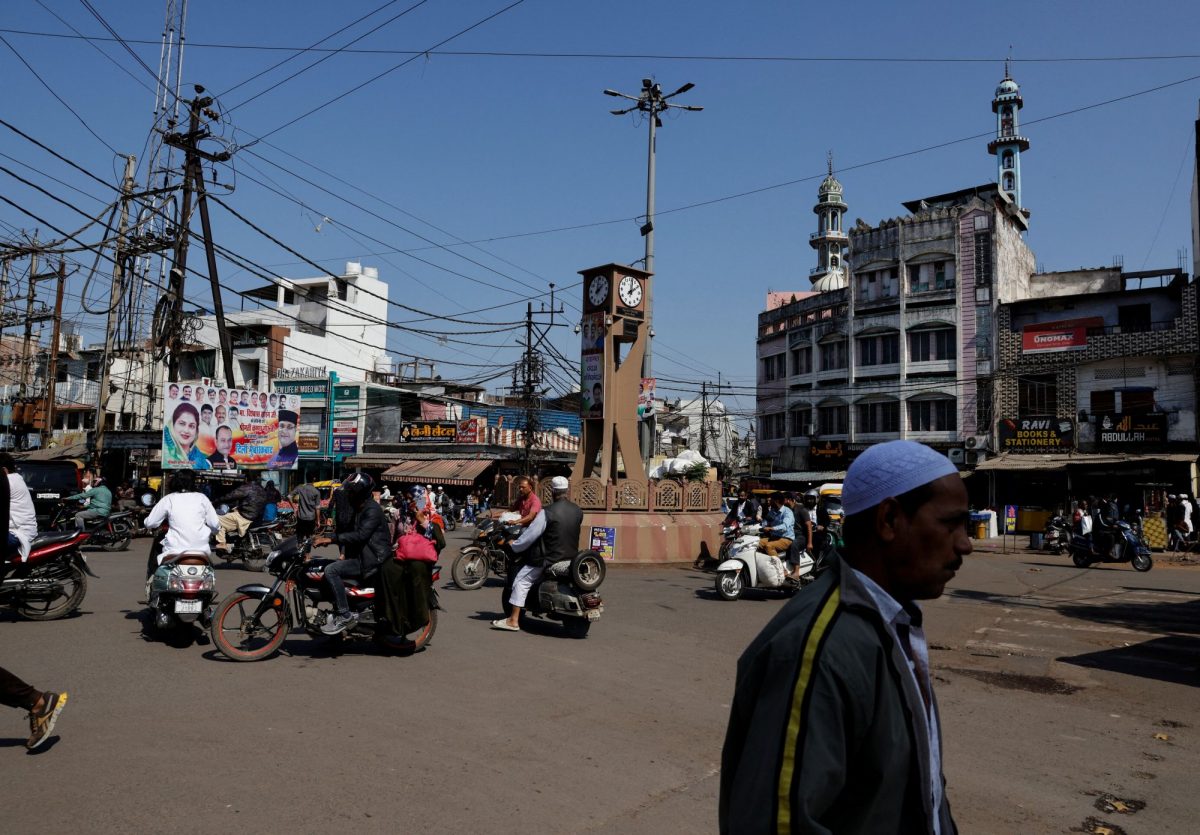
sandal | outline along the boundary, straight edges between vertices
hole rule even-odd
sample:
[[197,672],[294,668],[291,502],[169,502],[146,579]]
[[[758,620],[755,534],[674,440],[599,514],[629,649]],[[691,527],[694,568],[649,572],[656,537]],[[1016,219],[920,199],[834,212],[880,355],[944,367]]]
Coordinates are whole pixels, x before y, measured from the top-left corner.
[[514,626],[508,623],[507,619],[499,619],[491,621],[491,628],[497,630],[504,631],[517,632],[521,631],[519,626]]

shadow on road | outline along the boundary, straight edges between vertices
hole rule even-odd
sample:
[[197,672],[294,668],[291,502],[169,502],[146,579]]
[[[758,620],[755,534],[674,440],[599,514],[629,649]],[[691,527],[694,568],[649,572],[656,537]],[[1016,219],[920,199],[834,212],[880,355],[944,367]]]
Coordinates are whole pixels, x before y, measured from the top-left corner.
[[1170,632],[1200,635],[1200,598],[1182,602],[1117,602],[1106,604],[1081,605],[1063,604],[1058,607],[1059,613],[1066,617],[1138,629],[1148,629],[1160,632]]
[[1194,639],[1177,636],[1168,636],[1135,645],[1069,657],[1059,657],[1058,661],[1082,667],[1103,670],[1200,688],[1200,656]]

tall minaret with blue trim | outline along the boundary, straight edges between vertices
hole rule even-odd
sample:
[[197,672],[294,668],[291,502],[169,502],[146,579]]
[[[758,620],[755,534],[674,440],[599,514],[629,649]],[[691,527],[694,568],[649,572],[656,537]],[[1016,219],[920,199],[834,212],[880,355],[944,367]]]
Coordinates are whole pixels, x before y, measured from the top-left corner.
[[1006,59],[1005,76],[998,86],[991,106],[997,118],[996,138],[987,144],[989,152],[997,157],[998,163],[997,182],[1001,190],[1007,193],[1017,208],[1023,210],[1021,187],[1020,155],[1022,151],[1028,150],[1030,144],[1028,139],[1019,134],[1019,110],[1024,106],[1017,83],[1010,76],[1009,63]]
[[820,292],[844,288],[848,284],[845,251],[848,245],[848,237],[844,227],[844,216],[848,208],[843,198],[843,187],[833,175],[833,161],[831,150],[828,155],[828,174],[818,188],[818,202],[813,209],[818,218],[818,227],[816,232],[810,235],[810,244],[817,252],[817,267],[811,270],[809,277],[815,291]]

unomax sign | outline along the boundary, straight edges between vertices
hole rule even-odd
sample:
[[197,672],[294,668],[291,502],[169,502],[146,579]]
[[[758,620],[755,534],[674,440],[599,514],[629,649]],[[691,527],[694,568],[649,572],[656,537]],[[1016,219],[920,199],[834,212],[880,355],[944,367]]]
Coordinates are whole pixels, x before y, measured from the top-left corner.
[[1101,317],[1089,317],[1089,318],[1025,324],[1022,333],[1022,350],[1025,354],[1054,352],[1072,350],[1082,350],[1086,348],[1088,330],[1094,328],[1102,328],[1104,323]]

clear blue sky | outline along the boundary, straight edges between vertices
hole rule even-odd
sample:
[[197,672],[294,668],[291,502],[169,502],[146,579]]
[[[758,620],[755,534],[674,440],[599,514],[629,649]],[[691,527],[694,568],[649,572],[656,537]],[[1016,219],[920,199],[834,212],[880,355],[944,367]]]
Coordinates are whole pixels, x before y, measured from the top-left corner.
[[[1200,74],[1200,58],[1072,62],[1045,59],[1198,55],[1200,3],[894,3],[816,4],[526,0],[442,47],[446,50],[522,53],[613,53],[665,56],[652,58],[426,55],[236,155],[220,179],[237,187],[226,200],[294,248],[338,272],[346,259],[378,266],[395,299],[449,316],[575,283],[577,269],[611,261],[632,262],[643,255],[635,218],[645,210],[645,123],[608,114],[618,101],[600,94],[606,86],[635,93],[646,76],[672,90],[687,80],[697,87],[679,100],[706,108],[669,119],[659,134],[655,373],[680,380],[716,379],[753,386],[755,319],[768,289],[808,289],[816,185],[832,149],[853,218],[874,222],[903,212],[899,202],[995,180],[985,137],[865,168],[854,165],[993,130],[990,100],[1011,46],[1032,148],[1023,158],[1025,204],[1033,211],[1029,242],[1046,270],[1106,264],[1123,254],[1126,268],[1173,267],[1189,239],[1190,144],[1200,80],[1040,124],[1030,121]],[[121,153],[143,154],[152,115],[151,77],[119,44],[15,33],[71,33],[49,10],[86,35],[108,34],[79,0],[10,0],[0,7],[0,33],[105,142]],[[205,85],[225,111],[324,55],[306,54],[226,95],[227,90],[292,53],[205,45],[305,47],[384,4],[384,0],[193,2],[188,16],[184,79]],[[242,146],[411,56],[341,53],[229,114],[225,135]],[[35,78],[7,46],[0,44],[5,119],[113,183],[120,163]],[[353,45],[354,49],[424,50],[507,6],[511,0],[430,0]],[[103,207],[50,177],[108,199],[101,187],[0,128],[0,163],[93,214]],[[516,332],[471,336],[466,346],[395,331],[389,346],[395,353],[499,365],[517,358]],[[90,0],[96,10],[132,47],[155,70],[165,5],[159,0]],[[289,276],[315,272],[215,207],[215,238],[236,252]],[[0,193],[66,230],[82,225],[80,217],[0,172]],[[400,0],[324,45],[340,46],[420,0]],[[989,59],[954,62],[710,60],[714,57]],[[8,204],[0,204],[0,237],[37,225]],[[520,317],[522,303],[467,318],[506,322]],[[560,327],[552,339],[566,357],[577,356],[577,336]],[[261,282],[223,262],[223,279],[241,289]],[[406,215],[284,154],[283,150],[391,203]],[[667,210],[799,180],[803,181],[679,212]],[[473,247],[433,248],[399,226],[443,244],[501,238]],[[446,377],[476,376],[480,369],[438,365]],[[663,394],[686,396],[690,384],[659,384]],[[301,200],[305,209],[251,181],[251,177]],[[339,200],[294,177],[309,178],[350,201]],[[188,293],[203,302],[206,288],[193,278]],[[753,396],[741,396],[733,408],[752,412]],[[77,316],[99,336],[96,317]],[[522,235],[577,224],[574,231]]]

